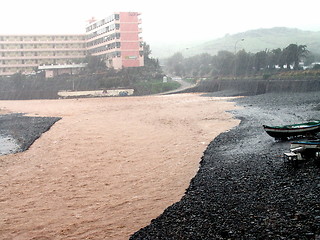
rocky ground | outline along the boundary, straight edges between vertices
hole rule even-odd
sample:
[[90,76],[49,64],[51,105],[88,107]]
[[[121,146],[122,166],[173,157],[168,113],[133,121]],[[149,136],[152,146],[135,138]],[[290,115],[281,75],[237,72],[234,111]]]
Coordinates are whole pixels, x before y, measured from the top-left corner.
[[[168,208],[148,225],[132,235],[130,239],[253,239],[320,239],[320,170],[319,163],[312,161],[301,163],[297,166],[285,162],[282,157],[284,152],[289,152],[290,141],[277,142],[266,134],[262,128],[262,124],[275,125],[301,122],[320,118],[320,92],[311,92],[307,93],[272,93],[242,98],[235,101],[242,108],[233,112],[237,118],[241,119],[241,124],[230,131],[219,135],[207,148],[202,158],[200,168],[196,176],[192,179],[184,197],[178,202]],[[217,93],[214,95],[232,95],[229,93]]]
[[[320,119],[320,92],[309,92],[311,93],[279,94],[272,93],[242,98],[236,100],[240,109],[233,112],[235,116],[241,120],[241,124],[230,131],[219,135],[207,148],[202,158],[200,168],[196,176],[192,179],[184,197],[178,202],[168,208],[157,218],[152,220],[151,224],[133,234],[130,239],[280,239],[320,239],[320,170],[319,163],[312,161],[301,163],[297,166],[293,166],[283,161],[283,153],[289,150],[290,141],[278,142],[266,134],[262,128],[262,124],[277,125],[299,122],[316,119]],[[0,135],[14,140],[18,146],[17,152],[26,150],[41,134],[49,129],[59,118],[28,117],[21,114],[8,114],[0,116]],[[222,92],[213,94],[217,96],[236,95],[231,92]]]
[[61,118],[53,117],[37,117],[25,116],[22,114],[5,114],[0,116],[0,144],[1,142],[0,151],[0,155],[10,153],[24,151],[28,149],[34,141],[40,137],[42,133],[48,131],[53,124]]

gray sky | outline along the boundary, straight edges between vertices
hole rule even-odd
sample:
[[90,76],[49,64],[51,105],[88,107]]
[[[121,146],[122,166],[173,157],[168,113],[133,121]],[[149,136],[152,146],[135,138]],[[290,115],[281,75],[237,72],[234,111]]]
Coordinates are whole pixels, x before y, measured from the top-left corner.
[[296,28],[304,30],[320,31],[320,19],[318,13],[320,4],[319,0],[292,1],[284,0],[214,0],[199,0],[195,1],[181,0],[161,0],[155,1],[145,0],[54,0],[1,0],[0,34],[52,34],[83,33],[88,19],[92,17],[99,19],[109,16],[112,12],[127,11],[136,11],[141,12],[143,37],[147,43],[156,42],[169,43],[175,41],[211,40],[217,38],[222,37],[226,34],[232,34],[258,28],[285,27]]

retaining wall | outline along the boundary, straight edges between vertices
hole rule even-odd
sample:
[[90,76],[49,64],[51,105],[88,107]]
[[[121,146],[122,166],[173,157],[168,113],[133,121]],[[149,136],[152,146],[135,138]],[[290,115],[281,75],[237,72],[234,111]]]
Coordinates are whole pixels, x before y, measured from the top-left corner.
[[320,91],[320,80],[244,80],[238,79],[236,80],[205,80],[203,81],[190,91],[195,92],[214,92],[228,90],[233,90],[239,93],[249,95],[254,95],[261,94],[269,92],[297,92]]

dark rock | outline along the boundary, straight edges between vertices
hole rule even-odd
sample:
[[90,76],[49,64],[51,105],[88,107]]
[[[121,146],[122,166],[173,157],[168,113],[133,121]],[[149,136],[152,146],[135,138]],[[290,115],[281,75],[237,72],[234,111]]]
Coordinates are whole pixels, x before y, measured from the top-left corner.
[[148,225],[132,235],[130,239],[319,239],[320,233],[319,215],[320,211],[320,170],[319,165],[312,161],[296,165],[291,165],[283,161],[283,153],[289,150],[290,141],[276,141],[265,133],[262,127],[263,124],[276,125],[296,123],[314,119],[320,119],[320,113],[315,107],[320,101],[320,92],[311,92],[307,93],[272,93],[236,99],[237,104],[246,107],[231,112],[242,121],[240,125],[227,132],[221,134],[209,144],[202,157],[197,175],[191,180],[190,185],[181,201],[169,207],[157,218]]
[[4,115],[0,115],[0,135],[8,137],[14,139],[18,146],[18,148],[11,151],[12,152],[19,152],[27,150],[31,146],[33,142],[41,136],[45,132],[49,130],[54,123],[61,119],[57,117],[35,117],[25,116],[22,114],[8,114]]

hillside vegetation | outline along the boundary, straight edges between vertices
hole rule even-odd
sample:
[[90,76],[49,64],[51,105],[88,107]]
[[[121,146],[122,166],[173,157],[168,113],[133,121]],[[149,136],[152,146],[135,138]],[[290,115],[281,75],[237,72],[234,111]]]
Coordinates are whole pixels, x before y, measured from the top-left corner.
[[214,55],[223,50],[233,52],[235,51],[235,44],[240,38],[245,40],[237,45],[237,50],[241,50],[243,49],[247,52],[253,53],[268,49],[284,48],[288,45],[292,43],[299,45],[306,45],[310,51],[316,54],[320,54],[320,32],[306,31],[296,29],[281,27],[275,27],[277,28],[265,29],[258,29],[232,35],[228,34],[221,38],[207,41],[202,43],[189,43],[189,45],[182,43],[174,43],[171,45],[158,45],[156,44],[152,45],[153,56],[161,59],[169,57],[176,52],[180,52],[185,56],[192,56],[203,53],[207,53],[211,55]]

